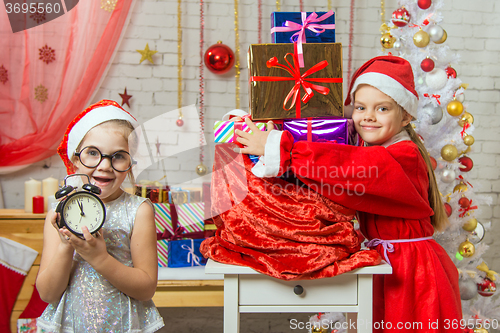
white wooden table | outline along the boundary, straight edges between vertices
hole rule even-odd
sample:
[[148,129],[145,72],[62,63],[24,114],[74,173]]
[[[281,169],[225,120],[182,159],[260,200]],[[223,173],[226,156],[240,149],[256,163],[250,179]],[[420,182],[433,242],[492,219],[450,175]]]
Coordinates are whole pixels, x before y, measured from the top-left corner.
[[[210,274],[224,274],[224,333],[235,333],[239,332],[240,313],[303,313],[336,312],[357,313],[357,331],[365,333],[372,332],[372,282],[373,274],[392,274],[392,267],[383,261],[381,265],[365,267],[330,278],[310,280],[289,281],[279,280],[257,272],[249,267],[222,264],[209,259],[204,272]],[[356,316],[348,315],[348,321]]]

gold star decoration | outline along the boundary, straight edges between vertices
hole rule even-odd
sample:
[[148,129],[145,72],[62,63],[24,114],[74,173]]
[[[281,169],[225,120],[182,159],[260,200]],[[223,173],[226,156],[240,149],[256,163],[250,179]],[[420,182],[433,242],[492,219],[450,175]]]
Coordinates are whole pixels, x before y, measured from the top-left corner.
[[39,86],[35,87],[35,99],[42,103],[46,101],[48,97],[48,89],[41,84]]
[[154,51],[149,49],[149,46],[147,42],[145,49],[143,50],[135,50],[141,54],[141,55],[140,63],[147,59],[150,63],[154,64],[154,62],[152,58],[152,54],[153,55],[159,51]]
[[101,0],[101,9],[103,9],[109,12],[112,12],[115,8],[118,1],[119,0]]

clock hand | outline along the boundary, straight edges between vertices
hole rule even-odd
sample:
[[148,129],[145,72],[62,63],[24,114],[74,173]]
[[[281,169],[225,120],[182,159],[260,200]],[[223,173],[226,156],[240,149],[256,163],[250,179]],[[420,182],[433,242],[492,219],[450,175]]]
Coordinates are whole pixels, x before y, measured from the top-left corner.
[[83,203],[77,200],[77,203],[80,209],[81,213],[80,215],[83,216],[85,216],[85,214],[83,210]]

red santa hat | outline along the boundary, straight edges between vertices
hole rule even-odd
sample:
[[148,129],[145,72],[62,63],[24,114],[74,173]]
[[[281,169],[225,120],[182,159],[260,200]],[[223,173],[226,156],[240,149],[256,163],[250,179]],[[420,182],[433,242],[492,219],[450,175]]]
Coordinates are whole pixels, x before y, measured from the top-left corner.
[[74,173],[75,169],[71,159],[78,146],[88,132],[94,127],[109,120],[120,119],[128,121],[135,128],[139,125],[136,119],[128,112],[121,107],[117,102],[110,100],[102,100],[90,106],[77,115],[73,121],[68,126],[62,141],[57,150],[67,169],[67,174],[69,175]]
[[345,106],[350,105],[354,99],[354,94],[359,85],[366,84],[374,87],[390,97],[400,105],[406,111],[416,119],[417,115],[418,99],[418,94],[415,89],[414,77],[410,63],[405,59],[395,56],[390,55],[388,56],[379,56],[371,59],[361,66],[355,73],[352,78],[347,97],[345,101]]

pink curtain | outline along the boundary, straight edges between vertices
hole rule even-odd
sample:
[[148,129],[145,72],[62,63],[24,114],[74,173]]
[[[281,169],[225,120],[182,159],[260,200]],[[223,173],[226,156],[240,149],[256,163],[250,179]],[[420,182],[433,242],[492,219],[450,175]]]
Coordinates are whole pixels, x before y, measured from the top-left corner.
[[[68,124],[78,113],[86,107],[100,83],[105,73],[126,25],[134,0],[117,0],[113,9],[113,0],[81,0],[72,10],[54,20],[30,29],[13,33],[5,10],[0,10],[0,32],[2,43],[0,50],[0,173],[19,168],[44,159],[54,154]],[[102,3],[107,6],[101,8]]]

